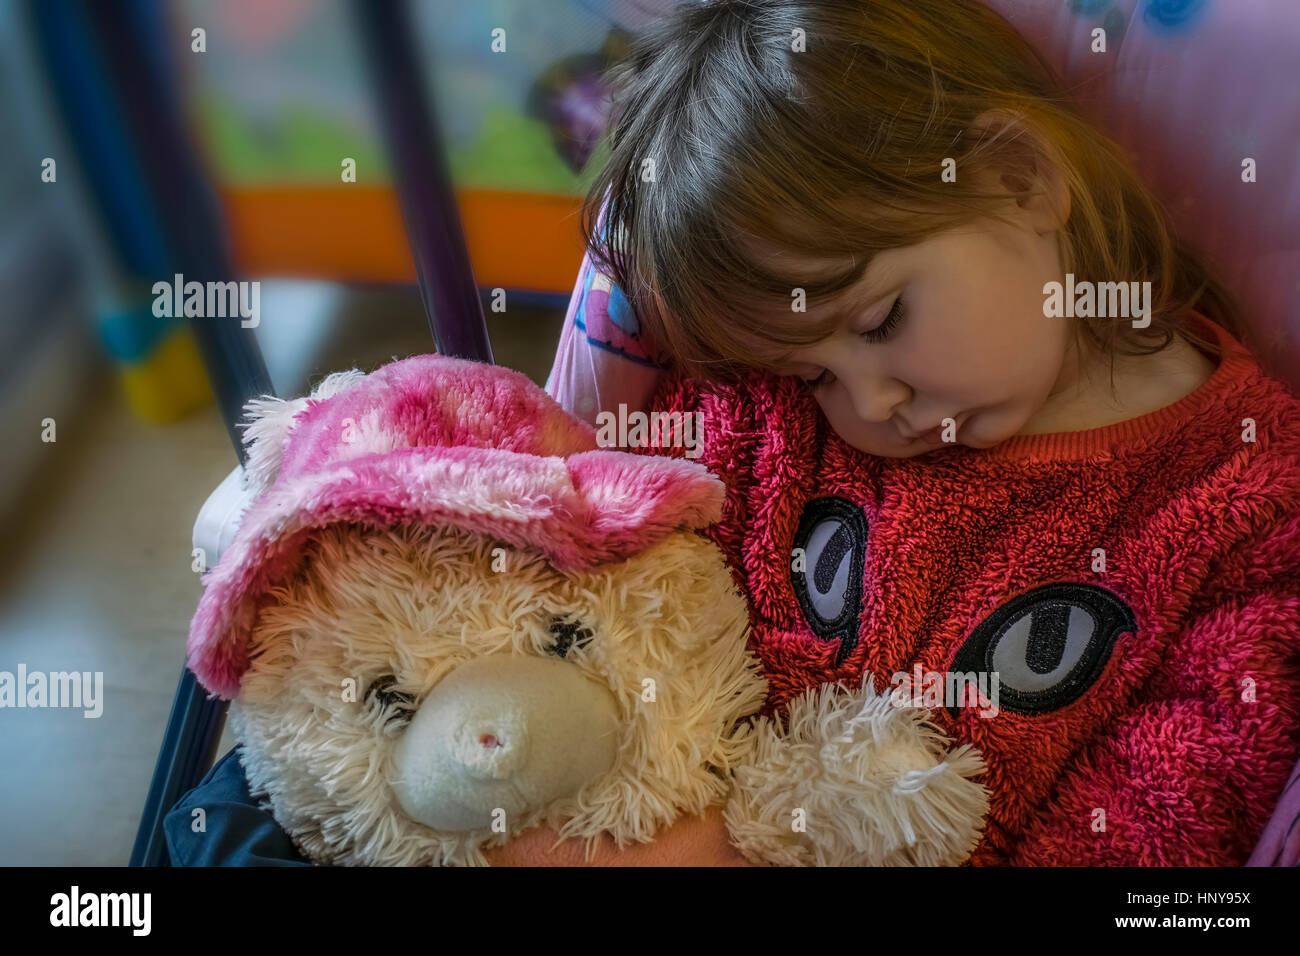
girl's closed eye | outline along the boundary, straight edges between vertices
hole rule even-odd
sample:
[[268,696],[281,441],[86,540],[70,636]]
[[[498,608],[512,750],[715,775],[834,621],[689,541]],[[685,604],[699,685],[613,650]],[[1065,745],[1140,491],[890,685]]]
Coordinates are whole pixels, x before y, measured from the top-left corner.
[[[873,328],[859,333],[859,337],[871,343],[878,343],[887,340],[894,332],[902,321],[904,313],[902,300],[900,296],[894,303],[885,319],[878,325]],[[818,390],[834,382],[834,376],[828,369],[824,369],[815,379],[800,379],[812,390]]]

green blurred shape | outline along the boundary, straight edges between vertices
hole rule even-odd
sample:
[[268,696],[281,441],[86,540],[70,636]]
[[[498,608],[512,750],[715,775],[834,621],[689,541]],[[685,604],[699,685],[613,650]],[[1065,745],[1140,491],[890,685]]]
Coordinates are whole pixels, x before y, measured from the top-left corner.
[[[245,113],[220,96],[207,95],[198,104],[200,133],[215,163],[219,181],[232,185],[338,182],[344,156],[357,160],[358,182],[390,182],[389,168],[382,151],[363,131],[305,104],[276,112],[277,126],[258,130]],[[536,119],[505,108],[487,112],[476,140],[464,149],[451,148],[448,164],[456,187],[501,189],[583,196],[608,155],[607,139],[603,138],[580,174],[574,175],[555,147],[548,125]]]
[[200,131],[216,164],[218,178],[224,183],[234,185],[257,184],[339,182],[343,158],[356,159],[358,182],[388,182],[390,175],[386,158],[364,131],[345,123],[309,104],[297,104],[275,113],[275,127],[258,128],[247,116],[222,97],[209,94],[198,103]]

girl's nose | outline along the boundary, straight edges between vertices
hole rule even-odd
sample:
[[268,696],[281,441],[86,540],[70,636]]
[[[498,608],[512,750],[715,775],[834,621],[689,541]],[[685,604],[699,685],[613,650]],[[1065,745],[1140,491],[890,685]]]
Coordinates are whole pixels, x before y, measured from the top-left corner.
[[861,420],[872,423],[881,423],[889,420],[900,406],[906,402],[911,395],[911,389],[903,383],[885,375],[872,373],[864,370],[850,378],[841,380],[848,394],[850,403],[856,416]]

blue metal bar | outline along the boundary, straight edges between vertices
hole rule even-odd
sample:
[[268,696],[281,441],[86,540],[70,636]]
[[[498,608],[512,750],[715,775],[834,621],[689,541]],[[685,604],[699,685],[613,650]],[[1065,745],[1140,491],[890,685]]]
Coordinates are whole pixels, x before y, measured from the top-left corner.
[[[168,94],[173,84],[164,58],[162,9],[151,0],[109,6],[81,0],[30,1],[28,15],[71,140],[121,262],[145,279],[170,279],[176,270],[195,280],[229,279],[233,271],[221,241],[221,224],[198,162],[184,133],[179,104]],[[167,865],[168,859],[161,822],[167,811],[202,778],[216,753],[225,714],[225,702],[211,700],[186,669],[180,679],[131,857],[132,865]],[[246,399],[273,390],[252,332],[233,322],[196,319],[192,323],[234,447],[242,462],[243,450],[237,425]]]
[[162,823],[168,811],[190,790],[199,783],[216,758],[227,707],[226,702],[210,699],[187,666],[181,675],[130,859],[130,866],[167,866],[170,862]]
[[[120,110],[129,153],[147,193],[147,212],[143,198],[134,214],[150,216],[165,241],[169,272],[181,272],[187,281],[229,281],[235,275],[213,191],[186,130],[181,105],[173,94],[175,73],[167,59],[167,34],[162,7],[156,0],[133,0],[111,6],[79,1],[49,5],[57,31],[59,17],[86,31]],[[131,857],[132,866],[156,866],[169,864],[162,824],[166,814],[185,792],[197,785],[215,757],[226,712],[226,702],[210,698],[187,669],[182,672]],[[232,444],[242,464],[244,453],[239,426],[247,399],[274,391],[252,329],[243,329],[236,319],[192,318],[192,326]],[[83,164],[93,167],[100,157],[83,155]],[[172,274],[149,277],[170,281]],[[51,63],[53,72],[63,65]]]
[[[124,0],[115,4],[87,3],[88,13],[103,53],[103,60],[120,95],[126,122],[172,254],[175,270],[183,274],[186,282],[231,281],[236,275],[215,193],[187,128],[181,104],[175,93],[177,73],[167,53],[177,34],[168,31],[160,0]],[[245,454],[239,429],[247,399],[275,393],[252,328],[244,329],[236,318],[195,317],[191,323],[229,435],[242,464]],[[153,279],[171,281],[171,274]]]
[[68,138],[81,161],[80,167],[118,259],[126,269],[139,276],[164,275],[172,265],[152,200],[146,188],[143,173],[128,138],[122,110],[109,81],[82,2],[46,2],[28,0],[28,20],[43,62],[48,84],[62,114]]
[[421,71],[408,6],[403,0],[353,0],[352,6],[375,95],[375,101],[394,174],[405,225],[416,267],[423,302],[439,354],[489,362],[493,361],[479,290],[476,286],[447,167],[436,114]]

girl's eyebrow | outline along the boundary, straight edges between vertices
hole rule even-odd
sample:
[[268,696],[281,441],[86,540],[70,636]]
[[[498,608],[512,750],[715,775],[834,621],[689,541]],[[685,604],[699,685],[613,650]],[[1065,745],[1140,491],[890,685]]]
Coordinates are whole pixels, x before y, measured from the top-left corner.
[[843,293],[842,300],[827,313],[834,318],[837,327],[843,327],[862,314],[880,303],[882,299],[887,298],[887,293],[880,291],[885,284],[880,282],[874,282]]
[[820,370],[821,366],[805,361],[792,361],[790,354],[775,356],[771,359],[774,374],[781,375],[791,375],[810,374],[814,370]]

